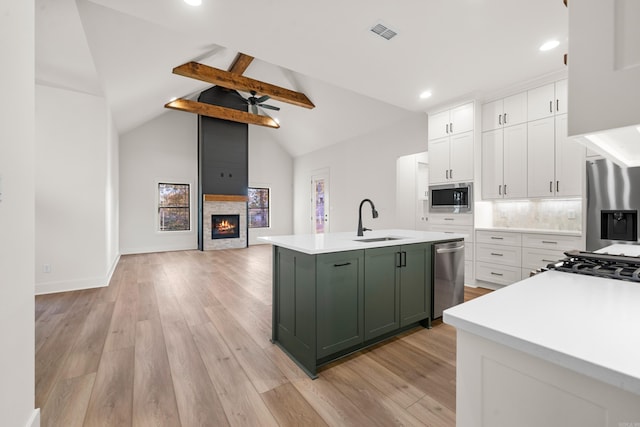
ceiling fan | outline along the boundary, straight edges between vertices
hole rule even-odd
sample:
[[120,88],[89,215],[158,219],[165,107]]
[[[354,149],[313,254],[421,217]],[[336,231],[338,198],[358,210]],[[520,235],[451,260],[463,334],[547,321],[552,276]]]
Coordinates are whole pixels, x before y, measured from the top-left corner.
[[257,93],[254,89],[250,91],[251,96],[243,100],[248,104],[250,111],[254,114],[258,114],[258,107],[277,111],[281,108],[263,103],[272,98],[268,95],[264,95],[258,98],[255,97]]

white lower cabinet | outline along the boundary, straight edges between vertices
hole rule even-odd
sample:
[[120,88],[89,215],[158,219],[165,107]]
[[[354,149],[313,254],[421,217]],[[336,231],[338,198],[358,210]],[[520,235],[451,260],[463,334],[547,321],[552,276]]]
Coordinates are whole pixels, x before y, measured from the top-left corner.
[[573,249],[584,250],[584,244],[581,236],[561,234],[524,233],[507,231],[476,230],[476,252],[475,279],[500,285],[507,285],[529,277],[532,271],[564,258],[564,252]]

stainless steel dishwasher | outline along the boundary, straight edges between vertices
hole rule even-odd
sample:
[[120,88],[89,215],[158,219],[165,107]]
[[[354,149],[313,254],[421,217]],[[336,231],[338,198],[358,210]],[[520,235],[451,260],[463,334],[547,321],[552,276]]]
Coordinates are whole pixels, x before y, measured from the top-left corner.
[[434,246],[434,277],[433,300],[433,319],[442,317],[443,311],[464,301],[464,241],[458,241],[436,244]]

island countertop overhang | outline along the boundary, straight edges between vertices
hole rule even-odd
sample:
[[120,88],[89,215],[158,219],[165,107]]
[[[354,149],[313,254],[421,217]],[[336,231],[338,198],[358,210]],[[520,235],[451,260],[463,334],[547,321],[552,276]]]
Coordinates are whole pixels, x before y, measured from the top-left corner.
[[459,329],[540,358],[630,392],[640,395],[640,331],[637,327],[640,323],[640,312],[637,308],[640,301],[640,287],[637,283],[552,271],[547,271],[484,296],[444,311],[443,321]]
[[[257,237],[263,242],[311,255],[355,250],[411,244],[447,241],[452,240],[460,240],[466,238],[465,234],[398,229],[386,229],[382,230],[367,231],[364,236],[357,236],[357,232],[342,232],[319,234],[305,234],[274,236],[267,236]],[[367,239],[383,238],[391,237],[396,239],[372,242],[362,242]]]

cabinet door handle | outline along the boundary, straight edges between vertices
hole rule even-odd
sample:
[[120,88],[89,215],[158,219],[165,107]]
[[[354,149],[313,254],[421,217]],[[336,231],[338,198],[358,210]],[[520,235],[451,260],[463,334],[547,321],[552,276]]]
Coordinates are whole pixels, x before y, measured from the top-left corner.
[[492,256],[499,256],[501,257],[505,255],[501,253],[500,253],[491,253]]
[[447,122],[445,129],[446,127],[446,134],[449,134],[449,125]]
[[557,260],[542,259],[543,262],[553,263],[557,262]]
[[351,265],[351,262],[345,262],[347,263],[334,264],[334,267],[341,267]]
[[556,192],[559,192],[559,181],[556,181]]
[[504,184],[504,194],[506,197],[507,193],[507,186],[508,185]]
[[491,236],[490,238],[493,240],[502,240],[505,238],[501,237]]
[[502,116],[501,113],[498,117],[499,120],[498,121],[499,125],[502,125]]
[[502,275],[504,274],[500,273],[491,272],[491,275],[498,276],[504,276]]
[[559,99],[557,99],[556,102],[556,111],[559,111]]
[[400,252],[396,252],[396,268],[401,268],[402,266],[402,253]]
[[449,125],[449,129],[452,134],[453,132],[453,123],[450,123]]
[[559,242],[553,241],[542,241],[543,244],[556,244]]
[[504,123],[506,126],[507,122],[507,113],[504,113],[503,121],[503,125]]
[[549,188],[549,192],[553,192],[553,183],[554,182],[550,181]]
[[550,104],[550,113],[553,113],[553,101],[550,101],[549,106]]
[[444,220],[453,221],[454,221],[454,218],[444,218]]
[[406,267],[406,251],[402,251],[401,254],[401,267]]
[[445,173],[446,179],[449,179],[449,170],[445,170]]
[[499,185],[499,195],[502,195],[502,185]]
[[453,179],[453,170],[451,169],[449,169],[449,175],[450,179]]

